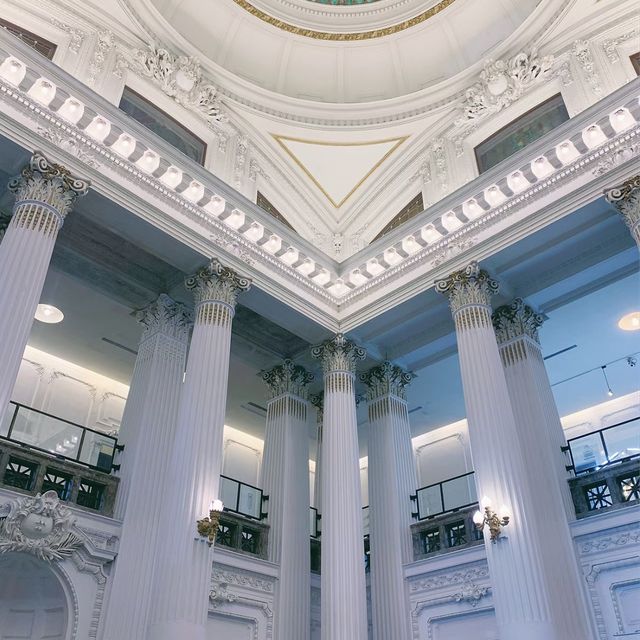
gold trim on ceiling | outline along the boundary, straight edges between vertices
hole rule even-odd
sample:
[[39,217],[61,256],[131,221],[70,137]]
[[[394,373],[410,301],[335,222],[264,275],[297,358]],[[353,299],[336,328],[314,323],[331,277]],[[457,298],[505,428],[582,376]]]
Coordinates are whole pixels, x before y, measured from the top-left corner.
[[[403,136],[364,142],[331,142],[315,140],[311,140],[275,134],[270,134],[278,144],[316,186],[329,201],[335,209],[339,209],[353,194],[377,169],[403,142],[407,140],[409,136]],[[369,146],[392,142],[396,142],[384,155],[364,176],[349,192],[338,204],[333,199],[322,186],[319,181],[287,146],[284,141],[298,142],[311,145],[315,145],[339,147],[362,146]]]
[[273,26],[293,34],[320,40],[337,41],[356,41],[372,39],[390,35],[417,25],[436,15],[451,5],[456,0],[442,0],[436,5],[414,17],[388,27],[367,31],[351,33],[342,33],[318,31],[297,26],[280,20],[264,12],[253,5],[247,0],[234,0],[234,2],[254,16]]

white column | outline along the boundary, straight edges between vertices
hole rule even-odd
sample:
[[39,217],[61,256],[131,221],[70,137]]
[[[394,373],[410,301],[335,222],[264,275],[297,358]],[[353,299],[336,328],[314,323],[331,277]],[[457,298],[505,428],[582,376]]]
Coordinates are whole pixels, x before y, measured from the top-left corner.
[[312,356],[322,359],[324,375],[324,400],[322,497],[321,578],[321,640],[367,640],[366,584],[365,579],[357,423],[354,385],[356,360],[364,359],[366,351],[338,333],[335,338],[313,348]]
[[219,478],[222,466],[223,436],[227,392],[232,320],[238,293],[249,289],[250,281],[212,259],[211,263],[186,280],[186,286],[193,292],[195,299],[194,324],[171,461],[167,469],[168,485],[162,517],[159,522],[161,541],[153,611],[147,637],[152,640],[205,640],[212,557],[211,548],[197,534],[196,521],[208,514],[210,501],[218,498]]
[[640,175],[637,175],[622,184],[607,191],[605,195],[608,201],[615,206],[622,216],[637,244],[640,248]]
[[268,403],[262,472],[262,488],[268,496],[269,559],[280,567],[276,596],[274,622],[274,640],[310,640],[310,587],[309,482],[309,454],[307,385],[314,377],[303,368],[288,360],[282,364],[262,373],[262,377],[269,389],[271,398]]
[[165,481],[172,454],[180,394],[182,388],[190,323],[188,313],[182,305],[174,301],[163,293],[156,301],[135,315],[145,328],[140,343],[119,437],[125,448],[121,457],[121,470],[116,507],[116,518],[124,519],[105,622],[104,640],[121,640],[126,637],[144,638],[149,618],[160,535],[157,518],[162,509],[166,487]]
[[403,564],[413,561],[412,539],[410,530],[412,506],[410,497],[417,490],[417,476],[412,444],[405,389],[415,376],[388,361],[362,374],[361,379],[367,386],[369,421],[368,458],[371,603],[374,640],[411,638],[409,598],[404,578]]
[[532,489],[533,505],[528,517],[544,523],[544,534],[552,543],[545,545],[542,560],[547,580],[550,603],[562,640],[581,640],[593,637],[576,558],[575,549],[568,522],[576,517],[569,489],[565,454],[560,450],[566,443],[539,344],[538,330],[544,318],[517,297],[512,304],[500,307],[493,313],[493,321],[501,355],[521,449],[526,455],[526,462],[522,471]]
[[555,542],[541,535],[544,524],[533,519],[533,498],[523,467],[528,463],[521,450],[504,372],[491,320],[490,298],[498,289],[498,284],[474,262],[464,269],[436,283],[436,290],[448,296],[455,322],[462,379],[472,456],[479,495],[491,498],[497,511],[504,504],[513,515],[504,532],[505,536],[493,544],[484,536],[500,640],[564,640],[553,624],[542,561],[544,546]]
[[323,422],[323,412],[324,394],[322,391],[318,394],[313,394],[310,398],[311,403],[316,409],[317,426],[316,431],[316,454],[315,463],[314,486],[314,506],[320,515],[322,511],[322,488],[321,484],[322,480],[322,444]]
[[77,198],[86,194],[90,183],[74,177],[64,167],[50,162],[39,152],[35,152],[20,175],[9,181],[8,188],[16,197],[11,220],[0,244],[0,308],[3,314],[0,347],[0,417],[8,405],[31,329],[36,308],[39,302],[57,236],[65,217],[71,210]]

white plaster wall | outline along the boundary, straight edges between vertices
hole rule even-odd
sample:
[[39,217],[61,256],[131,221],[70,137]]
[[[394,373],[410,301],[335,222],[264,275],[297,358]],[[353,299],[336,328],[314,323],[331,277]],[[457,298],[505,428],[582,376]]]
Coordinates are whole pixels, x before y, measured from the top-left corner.
[[27,345],[12,395],[14,401],[90,428],[106,432],[116,431],[119,427],[129,389],[128,386],[90,370]]

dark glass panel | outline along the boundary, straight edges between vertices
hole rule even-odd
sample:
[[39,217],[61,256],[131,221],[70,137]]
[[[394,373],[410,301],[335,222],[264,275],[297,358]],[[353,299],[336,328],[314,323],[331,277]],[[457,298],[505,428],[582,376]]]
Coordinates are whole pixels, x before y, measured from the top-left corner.
[[51,60],[55,53],[57,46],[41,37],[5,20],[0,19],[0,27],[3,28],[14,35],[45,57]]

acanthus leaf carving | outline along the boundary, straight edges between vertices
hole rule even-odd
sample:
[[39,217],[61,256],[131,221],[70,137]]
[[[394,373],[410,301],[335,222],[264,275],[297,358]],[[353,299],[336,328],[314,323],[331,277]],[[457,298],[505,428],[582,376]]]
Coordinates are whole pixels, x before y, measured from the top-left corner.
[[469,580],[463,584],[461,591],[458,592],[452,596],[452,600],[458,603],[467,602],[473,609],[477,606],[481,599],[488,595],[489,591],[489,587],[481,587],[475,584],[473,581]]
[[[227,117],[223,114],[217,89],[204,79],[200,63],[196,58],[188,56],[178,56],[152,42],[147,49],[134,50],[131,62],[131,66],[145,76],[154,80],[160,87],[165,94],[172,98],[179,104],[201,115],[210,126],[214,126],[226,121]],[[116,68],[120,70],[129,64],[124,58],[120,58]]]
[[538,330],[544,321],[543,315],[535,312],[533,308],[526,304],[522,298],[515,298],[512,303],[498,307],[493,313],[492,318],[495,331],[498,343],[502,344],[514,339],[527,336],[536,342],[539,342]]
[[287,393],[306,399],[308,394],[308,385],[314,378],[313,374],[308,373],[304,367],[297,365],[290,359],[285,359],[282,363],[269,370],[261,371],[260,376],[269,389],[271,397],[274,398]]
[[508,60],[487,60],[480,75],[480,80],[466,91],[460,115],[454,123],[459,126],[463,126],[502,110],[520,98],[529,88],[545,79],[551,71],[554,60],[553,56],[539,56],[537,50],[533,49],[530,53],[521,52]]

